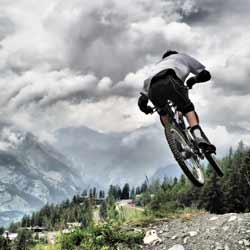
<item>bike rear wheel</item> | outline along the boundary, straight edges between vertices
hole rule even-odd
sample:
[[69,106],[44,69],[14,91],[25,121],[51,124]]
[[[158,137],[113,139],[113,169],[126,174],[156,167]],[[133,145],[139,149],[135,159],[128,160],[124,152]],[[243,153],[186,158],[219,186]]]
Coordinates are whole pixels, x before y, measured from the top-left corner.
[[205,154],[205,156],[208,161],[218,175],[218,176],[223,177],[223,175],[224,175],[222,170],[221,169],[217,160],[214,154]]
[[[204,185],[204,175],[198,158],[192,151],[189,144],[183,134],[180,130],[175,124],[170,122],[170,119],[166,119],[168,120],[165,124],[165,135],[168,143],[176,161],[177,161],[184,173],[192,183],[196,186],[200,187]],[[183,153],[187,153],[185,152],[189,150],[191,154],[186,160]]]

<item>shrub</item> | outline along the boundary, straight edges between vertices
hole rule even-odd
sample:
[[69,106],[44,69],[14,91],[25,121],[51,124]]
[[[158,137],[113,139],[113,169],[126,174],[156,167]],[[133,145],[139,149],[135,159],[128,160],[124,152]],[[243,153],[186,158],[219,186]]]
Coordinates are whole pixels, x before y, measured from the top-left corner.
[[75,231],[69,234],[61,235],[58,242],[60,246],[59,249],[62,250],[73,250],[80,246],[84,250],[91,250],[95,249],[106,250],[113,250],[117,249],[118,245],[124,247],[121,249],[126,249],[127,246],[129,250],[130,249],[134,249],[141,244],[144,236],[144,232],[126,231],[121,229],[119,225],[115,224],[107,223],[103,223],[105,224],[100,224],[91,226],[85,229]]

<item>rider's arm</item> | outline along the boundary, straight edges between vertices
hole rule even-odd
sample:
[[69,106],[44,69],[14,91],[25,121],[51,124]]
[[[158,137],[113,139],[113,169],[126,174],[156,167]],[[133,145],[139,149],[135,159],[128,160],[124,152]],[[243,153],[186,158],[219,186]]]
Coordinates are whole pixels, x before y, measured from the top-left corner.
[[148,100],[149,100],[148,96],[142,93],[141,94],[138,100],[138,105],[141,111],[145,113],[146,114],[153,113],[153,111],[152,107],[148,106]]
[[195,76],[196,83],[197,82],[205,82],[210,80],[211,79],[211,75],[210,72],[205,69],[203,70]]
[[138,100],[138,105],[141,111],[145,113],[146,114],[152,113],[153,111],[153,110],[149,105],[148,107],[148,102],[149,98],[148,97],[147,92],[149,88],[150,83],[150,79],[146,79],[144,82],[143,93],[142,92]]
[[185,59],[187,62],[190,69],[190,72],[194,74],[195,76],[189,78],[186,83],[189,88],[193,88],[191,87],[196,83],[201,82],[205,82],[210,80],[211,79],[211,75],[210,75],[209,71],[206,70],[204,65],[202,64],[197,60],[190,56],[185,54]]
[[193,85],[199,82],[205,82],[210,80],[211,79],[211,75],[210,72],[205,69],[203,69],[203,70],[199,72],[196,76],[192,77],[189,78],[186,82],[187,85],[189,89],[191,89]]

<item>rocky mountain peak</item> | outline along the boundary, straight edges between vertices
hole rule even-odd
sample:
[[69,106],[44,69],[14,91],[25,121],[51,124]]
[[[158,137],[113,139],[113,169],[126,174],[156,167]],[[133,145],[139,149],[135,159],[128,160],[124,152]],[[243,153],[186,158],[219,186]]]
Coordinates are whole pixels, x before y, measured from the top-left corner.
[[25,213],[29,213],[39,208],[48,202],[58,202],[67,198],[80,191],[84,188],[84,181],[82,177],[72,166],[69,160],[48,143],[42,142],[33,134],[25,131],[21,131],[16,128],[9,126],[1,126],[0,129],[0,225],[6,224],[14,218],[19,218]]

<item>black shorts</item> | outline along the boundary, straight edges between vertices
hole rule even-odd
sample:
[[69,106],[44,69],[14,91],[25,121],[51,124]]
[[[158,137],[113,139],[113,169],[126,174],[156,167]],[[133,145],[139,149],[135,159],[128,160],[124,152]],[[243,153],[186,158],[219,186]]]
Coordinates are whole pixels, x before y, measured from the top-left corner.
[[149,90],[149,98],[154,105],[159,108],[164,106],[168,100],[172,101],[177,107],[177,110],[183,112],[181,113],[185,114],[191,111],[194,111],[194,106],[192,102],[190,100],[188,95],[188,91],[183,82],[178,78],[173,70],[169,69],[163,71],[159,73],[154,77],[152,78]]

